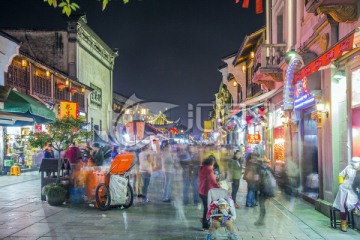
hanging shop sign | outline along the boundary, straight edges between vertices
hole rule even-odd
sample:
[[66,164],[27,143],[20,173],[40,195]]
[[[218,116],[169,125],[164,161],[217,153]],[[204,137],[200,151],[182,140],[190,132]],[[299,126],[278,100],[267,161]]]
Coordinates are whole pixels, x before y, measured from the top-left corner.
[[61,119],[65,117],[69,117],[71,116],[77,119],[78,117],[78,104],[77,102],[73,102],[61,100],[59,106],[59,113],[58,118]]
[[295,84],[299,81],[306,77],[310,76],[313,73],[318,71],[320,67],[325,66],[326,66],[331,63],[332,60],[337,58],[341,56],[344,51],[349,51],[353,49],[354,32],[350,34],[350,35],[341,41],[312,62],[295,73],[293,84]]
[[249,144],[257,144],[259,143],[261,139],[260,134],[248,134],[247,139]]
[[204,133],[211,133],[212,131],[212,121],[204,121]]
[[34,127],[35,129],[35,133],[38,133],[42,132],[42,125],[36,125],[36,123]]
[[90,83],[90,87],[94,89],[91,93],[90,96],[90,102],[93,104],[97,105],[101,107],[102,105],[102,90],[101,88],[97,86],[92,83]]
[[308,91],[307,78],[305,77],[300,81],[299,81],[296,83],[295,92],[294,109],[298,110],[309,106],[315,103],[315,99]]

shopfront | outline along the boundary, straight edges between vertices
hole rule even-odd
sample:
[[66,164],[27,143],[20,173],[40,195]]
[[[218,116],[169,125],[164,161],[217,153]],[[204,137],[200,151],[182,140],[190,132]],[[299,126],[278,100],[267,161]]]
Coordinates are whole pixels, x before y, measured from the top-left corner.
[[283,119],[284,113],[281,108],[279,108],[275,110],[274,114],[274,118],[273,139],[273,150],[274,170],[276,173],[280,173],[284,171],[285,165],[285,139],[284,126]]
[[352,133],[352,156],[359,156],[360,158],[360,68],[357,69],[351,72],[352,97],[351,102],[352,119],[351,123]]

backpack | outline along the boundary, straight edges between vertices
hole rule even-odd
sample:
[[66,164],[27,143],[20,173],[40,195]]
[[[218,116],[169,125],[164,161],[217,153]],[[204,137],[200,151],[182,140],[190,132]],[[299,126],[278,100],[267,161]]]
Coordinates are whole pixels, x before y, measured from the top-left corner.
[[260,185],[260,192],[263,194],[267,197],[274,197],[277,191],[277,185],[276,180],[272,171],[268,166],[264,165],[261,166],[260,175],[261,180]]

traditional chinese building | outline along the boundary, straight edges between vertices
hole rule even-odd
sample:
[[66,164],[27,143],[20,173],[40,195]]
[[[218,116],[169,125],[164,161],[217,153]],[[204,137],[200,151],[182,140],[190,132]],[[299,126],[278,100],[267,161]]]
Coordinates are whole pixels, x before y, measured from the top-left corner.
[[[22,91],[28,91],[29,94],[35,94],[41,98],[46,99],[66,99],[79,103],[79,109],[90,124],[92,128],[104,133],[109,130],[112,116],[112,99],[113,75],[114,61],[117,55],[117,51],[110,48],[87,24],[86,15],[74,15],[68,22],[67,26],[63,29],[57,30],[6,29],[5,32],[22,42],[20,49],[21,56],[14,59],[12,67],[7,70],[8,84],[17,84]],[[23,66],[22,62],[24,60],[28,61],[28,66]],[[43,63],[42,68],[35,64],[35,62]],[[31,82],[23,81],[26,77],[30,78]],[[92,90],[91,93],[86,91],[87,86]]]

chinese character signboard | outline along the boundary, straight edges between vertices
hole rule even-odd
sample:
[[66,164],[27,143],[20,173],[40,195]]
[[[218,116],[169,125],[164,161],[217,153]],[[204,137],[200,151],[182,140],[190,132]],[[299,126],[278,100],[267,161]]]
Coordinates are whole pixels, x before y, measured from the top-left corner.
[[212,121],[204,121],[204,133],[211,133],[212,131]]
[[78,118],[78,103],[76,102],[64,101],[60,101],[59,109],[59,113],[58,118],[61,119],[65,117],[67,117],[71,116],[75,118]]
[[90,102],[93,104],[97,105],[101,107],[102,105],[102,89],[99,87],[91,83],[90,82],[90,87],[94,89],[91,93],[90,96]]
[[260,134],[248,134],[248,135],[247,139],[249,144],[257,144],[259,143],[261,139]]

